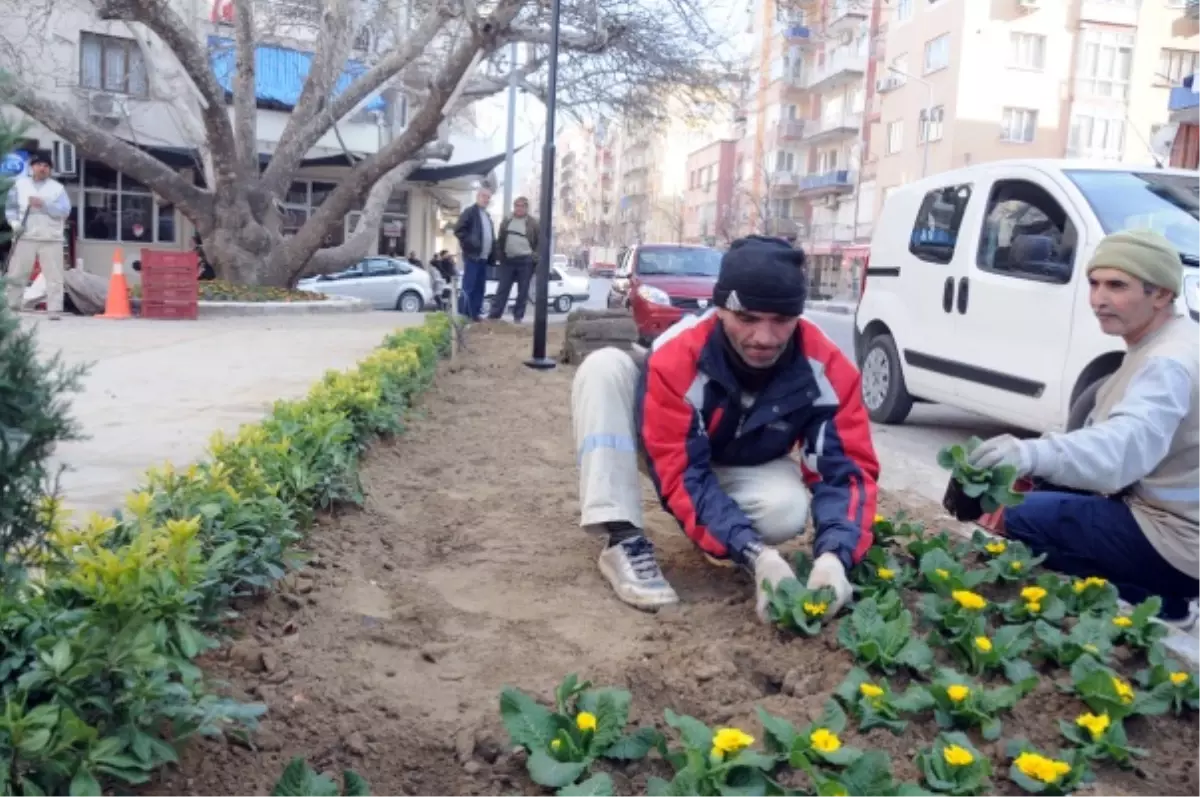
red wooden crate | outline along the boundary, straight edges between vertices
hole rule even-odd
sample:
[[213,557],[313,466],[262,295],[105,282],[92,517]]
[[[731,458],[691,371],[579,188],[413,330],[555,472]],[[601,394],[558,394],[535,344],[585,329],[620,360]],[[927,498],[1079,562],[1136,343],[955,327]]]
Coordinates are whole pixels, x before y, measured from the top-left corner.
[[196,320],[198,316],[198,304],[194,302],[174,302],[152,301],[143,300],[141,304],[141,317],[149,319],[184,320]]
[[144,291],[158,287],[178,288],[190,285],[198,285],[198,255],[194,252],[166,252],[147,249],[141,249],[141,280]]
[[141,294],[144,300],[153,302],[172,303],[194,303],[198,301],[198,286],[194,282],[190,285],[167,285],[155,284],[147,285],[143,283]]

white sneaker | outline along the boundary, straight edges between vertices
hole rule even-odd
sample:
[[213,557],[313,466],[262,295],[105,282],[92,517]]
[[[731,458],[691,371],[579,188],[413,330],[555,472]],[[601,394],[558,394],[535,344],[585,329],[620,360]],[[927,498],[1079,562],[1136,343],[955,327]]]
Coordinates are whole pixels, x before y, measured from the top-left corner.
[[1177,619],[1169,620],[1158,618],[1154,618],[1159,622],[1179,632],[1186,634],[1194,634],[1200,619],[1200,608],[1195,598],[1189,604],[1187,616]]
[[601,572],[608,580],[619,599],[635,608],[652,611],[663,606],[678,603],[678,596],[663,575],[656,561],[653,544],[644,536],[636,536],[604,549],[600,555],[598,564]]

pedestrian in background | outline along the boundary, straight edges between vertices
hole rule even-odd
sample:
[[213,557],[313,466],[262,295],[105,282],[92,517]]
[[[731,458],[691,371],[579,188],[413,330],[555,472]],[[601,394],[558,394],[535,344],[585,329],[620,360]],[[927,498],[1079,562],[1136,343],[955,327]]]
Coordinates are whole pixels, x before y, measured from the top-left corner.
[[62,184],[50,177],[52,162],[49,154],[39,151],[31,157],[29,175],[18,178],[8,193],[6,204],[6,218],[13,231],[15,249],[10,259],[6,296],[8,307],[15,311],[21,310],[25,290],[36,259],[45,277],[47,313],[51,319],[58,319],[63,310],[64,298],[64,278],[63,255],[65,222],[71,211],[70,199]]
[[512,215],[502,222],[496,248],[498,263],[498,286],[489,314],[489,319],[497,320],[502,317],[513,283],[518,287],[513,313],[513,322],[520,323],[523,319],[529,296],[529,288],[536,262],[539,243],[539,230],[538,221],[528,214],[529,206],[527,197],[518,197],[514,202]]
[[460,245],[464,263],[462,287],[463,295],[461,312],[472,321],[480,321],[488,267],[494,258],[495,234],[491,218],[487,211],[492,195],[490,188],[484,185],[477,191],[475,204],[463,211],[456,224],[454,233]]

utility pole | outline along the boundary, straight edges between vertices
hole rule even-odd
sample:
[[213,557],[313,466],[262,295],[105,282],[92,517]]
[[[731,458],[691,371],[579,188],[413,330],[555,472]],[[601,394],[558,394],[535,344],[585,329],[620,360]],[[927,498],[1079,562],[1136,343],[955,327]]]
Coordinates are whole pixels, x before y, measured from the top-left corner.
[[514,196],[515,172],[515,135],[516,111],[518,92],[518,77],[517,73],[518,55],[518,43],[514,42],[510,45],[510,73],[508,91],[508,110],[506,144],[505,175],[505,183],[503,195],[503,207],[502,214],[511,212]]

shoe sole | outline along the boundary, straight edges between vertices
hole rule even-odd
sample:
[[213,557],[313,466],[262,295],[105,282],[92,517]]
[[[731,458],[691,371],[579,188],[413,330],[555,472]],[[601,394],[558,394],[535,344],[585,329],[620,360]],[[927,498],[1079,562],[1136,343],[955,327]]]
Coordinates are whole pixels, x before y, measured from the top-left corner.
[[618,599],[627,604],[640,610],[652,612],[666,606],[677,604],[679,600],[678,596],[674,594],[658,597],[639,596],[623,592],[619,586],[624,583],[612,569],[606,560],[602,559],[597,563],[601,572],[609,582]]

